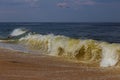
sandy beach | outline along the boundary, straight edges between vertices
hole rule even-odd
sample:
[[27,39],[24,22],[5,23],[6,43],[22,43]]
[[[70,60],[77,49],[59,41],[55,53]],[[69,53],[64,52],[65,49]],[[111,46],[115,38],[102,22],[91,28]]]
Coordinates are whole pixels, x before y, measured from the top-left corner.
[[14,51],[0,48],[0,80],[120,80],[120,68],[107,68],[91,67],[87,65],[83,64],[81,64],[64,60],[60,58],[53,57],[40,55],[38,54],[30,54],[19,52]]

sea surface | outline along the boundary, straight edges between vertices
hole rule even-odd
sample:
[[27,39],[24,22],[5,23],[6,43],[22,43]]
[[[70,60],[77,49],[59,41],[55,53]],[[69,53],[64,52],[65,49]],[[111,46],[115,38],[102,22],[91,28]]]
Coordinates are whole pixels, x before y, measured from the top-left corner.
[[53,22],[49,23],[45,22],[44,23],[34,22],[28,22],[24,23],[20,22],[14,22],[10,23],[4,22],[5,23],[0,23],[0,47],[21,51],[27,53],[42,53],[46,55],[56,56],[60,56],[70,58],[68,59],[76,60],[80,62],[87,63],[95,62],[99,62],[100,66],[103,67],[113,66],[117,64],[119,62],[120,52],[120,23],[59,23]]
[[116,43],[120,43],[120,23],[41,23],[35,22],[31,23],[33,22],[25,23],[9,23],[5,22],[7,23],[0,23],[0,37],[7,37],[14,29],[19,28],[25,28],[32,32],[36,32],[36,33],[45,35],[48,34],[62,35],[67,36],[73,38],[88,39],[92,39],[102,41],[112,42]]

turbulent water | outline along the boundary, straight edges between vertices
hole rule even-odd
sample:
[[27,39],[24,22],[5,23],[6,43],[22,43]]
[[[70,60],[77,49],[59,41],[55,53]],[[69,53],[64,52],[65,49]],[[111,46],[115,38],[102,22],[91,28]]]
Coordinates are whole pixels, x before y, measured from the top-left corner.
[[[26,46],[30,48],[28,49],[43,51],[45,55],[59,56],[71,59],[72,60],[76,60],[80,62],[85,63],[97,62],[99,63],[101,67],[105,67],[119,65],[120,51],[120,43],[119,45],[120,39],[120,23],[0,23],[0,34],[1,32],[0,39],[1,37],[0,43],[1,41],[0,46],[6,45],[5,47],[8,45],[13,45],[16,47],[13,49],[18,49],[22,51],[25,50],[23,46]],[[18,45],[22,45],[22,48],[18,46]]]

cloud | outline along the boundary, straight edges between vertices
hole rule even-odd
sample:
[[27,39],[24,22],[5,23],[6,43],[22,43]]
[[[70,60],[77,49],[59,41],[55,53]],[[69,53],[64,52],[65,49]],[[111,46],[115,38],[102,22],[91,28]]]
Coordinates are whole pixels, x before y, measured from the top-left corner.
[[64,2],[60,3],[58,3],[57,6],[63,8],[69,8],[69,7],[68,3]]
[[38,6],[37,3],[39,0],[26,0],[24,1],[34,7],[37,7]]
[[36,6],[39,1],[40,0],[0,0],[0,6],[3,5],[12,6],[16,5],[14,6],[18,6],[29,5],[33,7]]
[[74,0],[74,3],[77,5],[83,6],[86,5],[93,5],[97,4],[95,1],[91,0],[83,0],[85,1],[81,0]]
[[76,6],[91,6],[96,4],[98,3],[93,0],[64,0],[64,1],[57,4],[58,7],[65,8]]

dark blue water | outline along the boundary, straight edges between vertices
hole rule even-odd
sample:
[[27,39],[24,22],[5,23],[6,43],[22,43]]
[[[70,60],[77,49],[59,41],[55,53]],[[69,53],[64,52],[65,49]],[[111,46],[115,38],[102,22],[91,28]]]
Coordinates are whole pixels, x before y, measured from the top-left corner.
[[120,23],[41,23],[35,22],[37,23],[33,22],[35,23],[0,23],[0,37],[5,37],[9,35],[12,31],[13,29],[18,28],[25,28],[29,29],[30,32],[35,32],[41,34],[48,34],[52,33],[56,35],[63,35],[74,38],[87,39],[92,39],[102,41],[112,42],[116,43],[120,43]]

